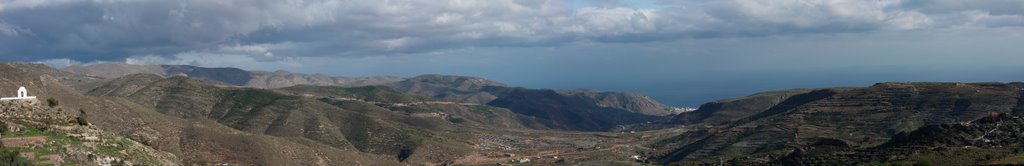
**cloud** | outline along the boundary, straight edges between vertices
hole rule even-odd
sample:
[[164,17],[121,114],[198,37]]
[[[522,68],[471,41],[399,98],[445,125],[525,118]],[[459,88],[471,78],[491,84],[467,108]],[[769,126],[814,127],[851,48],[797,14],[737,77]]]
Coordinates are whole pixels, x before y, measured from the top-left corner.
[[299,61],[295,58],[280,58],[272,60],[268,60],[264,57],[241,54],[226,54],[206,52],[185,52],[169,56],[149,55],[133,56],[129,57],[124,60],[128,64],[151,65],[188,65],[210,67],[238,67],[246,69],[265,70],[271,70],[287,68],[298,68],[303,66],[303,62],[309,61]]
[[142,55],[173,57],[180,54],[197,53],[254,55],[267,59],[278,57],[337,56],[348,57],[413,54],[480,47],[556,47],[570,43],[626,43],[713,38],[780,36],[816,34],[854,33],[968,27],[995,28],[1024,26],[1024,1],[1008,0],[977,1],[941,0],[936,1],[902,0],[843,1],[837,0],[783,0],[649,1],[641,2],[606,0],[577,2],[538,0],[495,0],[483,1],[461,0],[427,1],[405,0],[380,1],[376,0],[292,0],[288,1],[254,0],[228,0],[220,1],[198,0],[165,1],[155,0],[0,0],[0,45],[0,59],[19,59],[10,56],[32,56],[36,59],[68,58],[81,61],[116,60]]
[[271,51],[277,50],[290,49],[295,47],[293,43],[285,42],[286,43],[262,44],[258,44],[242,45],[238,44],[230,45],[223,45],[218,47],[217,52],[222,53],[231,53],[253,55],[262,56],[265,58],[273,58],[273,52]]

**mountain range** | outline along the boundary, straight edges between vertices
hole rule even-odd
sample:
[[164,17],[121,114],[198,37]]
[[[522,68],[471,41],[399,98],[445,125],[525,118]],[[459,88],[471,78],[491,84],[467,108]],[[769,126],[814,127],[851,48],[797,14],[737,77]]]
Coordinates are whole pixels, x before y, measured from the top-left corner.
[[[424,75],[413,77],[342,77],[293,73],[250,71],[234,68],[212,68],[177,65],[138,65],[110,63],[56,69],[39,64],[9,62],[0,64],[0,94],[12,94],[18,86],[24,86],[40,101],[24,103],[0,103],[7,112],[29,112],[52,113],[56,115],[0,116],[0,121],[19,130],[4,131],[4,137],[26,138],[36,130],[47,131],[45,139],[64,140],[38,146],[3,148],[23,153],[30,152],[44,156],[72,156],[83,153],[102,154],[83,158],[63,157],[65,162],[85,165],[115,162],[149,165],[464,165],[507,164],[556,165],[814,165],[931,164],[971,165],[1024,163],[1020,114],[1024,112],[1024,83],[977,83],[891,82],[862,87],[780,90],[709,102],[694,111],[684,111],[661,104],[649,97],[634,93],[539,89],[516,87],[478,77],[439,75]],[[80,126],[96,133],[110,133],[97,143],[78,136],[82,133],[50,126]],[[106,142],[123,142],[125,149],[110,151]],[[46,120],[58,115],[66,120]]]

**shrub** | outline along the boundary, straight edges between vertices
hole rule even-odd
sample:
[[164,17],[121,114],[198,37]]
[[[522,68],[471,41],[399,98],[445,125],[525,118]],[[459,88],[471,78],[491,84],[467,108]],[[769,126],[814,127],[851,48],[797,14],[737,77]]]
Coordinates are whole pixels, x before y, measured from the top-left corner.
[[113,166],[125,166],[127,165],[125,161],[123,160],[117,160],[113,162],[110,164]]
[[48,106],[52,108],[58,106],[59,106],[59,102],[55,99],[51,97],[46,100]]
[[[0,132],[6,132],[10,131],[8,129],[8,125],[4,122],[0,121]],[[1,143],[0,145],[2,145]]]
[[78,124],[84,126],[89,124],[86,119],[86,114],[84,110],[83,109],[79,109],[79,114],[76,120]]
[[451,117],[447,119],[449,120],[448,121],[452,122],[453,123],[462,123],[466,121],[465,119],[458,117]]
[[918,159],[911,165],[916,166],[931,166],[932,164],[931,160],[922,158],[920,159]]
[[32,164],[26,159],[17,155],[20,154],[16,151],[11,149],[0,149],[0,165],[9,166],[31,166]]

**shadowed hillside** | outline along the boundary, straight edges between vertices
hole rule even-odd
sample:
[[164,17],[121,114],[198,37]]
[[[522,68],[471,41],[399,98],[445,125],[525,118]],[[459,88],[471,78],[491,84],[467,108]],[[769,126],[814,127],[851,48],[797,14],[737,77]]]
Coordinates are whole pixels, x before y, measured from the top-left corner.
[[898,133],[911,131],[926,125],[947,124],[969,121],[995,113],[1014,113],[1020,106],[1021,89],[1024,84],[1014,83],[1007,84],[1001,83],[881,83],[865,88],[847,88],[819,90],[792,96],[768,109],[754,115],[739,119],[731,120],[735,122],[700,130],[707,133],[697,139],[676,139],[687,143],[676,143],[684,145],[658,159],[664,162],[698,162],[707,157],[714,156],[738,157],[752,154],[759,155],[780,156],[786,153],[787,147],[802,147],[813,145],[814,141],[821,138],[840,140],[854,146],[872,146],[882,144]]
[[552,90],[537,90],[522,88],[489,87],[486,91],[492,92],[500,97],[486,104],[488,105],[498,107],[506,108],[520,114],[546,119],[556,122],[559,127],[564,129],[590,131],[606,131],[620,125],[639,123],[656,120],[661,117],[640,114],[616,108],[601,107],[595,104],[597,101],[593,98],[574,96],[564,96]]

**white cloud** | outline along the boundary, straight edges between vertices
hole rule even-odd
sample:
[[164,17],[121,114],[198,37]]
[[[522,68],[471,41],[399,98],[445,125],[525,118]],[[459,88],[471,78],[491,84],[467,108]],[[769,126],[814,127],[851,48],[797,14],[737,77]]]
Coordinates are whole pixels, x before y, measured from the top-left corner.
[[284,43],[264,44],[256,44],[242,45],[238,44],[230,45],[221,45],[217,50],[218,53],[224,53],[243,54],[261,56],[265,58],[273,58],[273,51],[275,50],[290,49],[295,47],[294,43],[288,42],[282,42]]
[[399,49],[404,47],[408,44],[410,43],[411,38],[407,37],[401,37],[399,38],[389,39],[379,40],[376,42],[380,44],[380,47],[382,47],[387,50],[392,50]]
[[50,5],[58,5],[67,3],[76,2],[76,0],[0,0],[0,12],[3,12],[5,10],[28,8],[44,7]]
[[147,55],[133,56],[126,58],[124,61],[129,64],[150,65],[188,65],[210,67],[238,67],[251,70],[273,70],[285,68],[296,68],[304,65],[295,59],[297,58],[281,58],[270,61],[263,58],[240,54],[227,54],[204,52],[186,52],[167,56]]
[[987,11],[981,11],[974,10],[970,11],[965,11],[960,14],[964,15],[968,20],[961,25],[965,26],[985,26],[992,27],[1015,26],[1024,26],[1024,15],[994,15]]
[[604,35],[610,34],[637,33],[654,32],[658,30],[656,26],[656,21],[660,19],[656,11],[652,9],[611,8],[582,8],[575,11],[574,16],[578,22],[573,26],[569,27],[577,27],[573,29],[568,29],[569,32],[584,33],[589,36]]
[[[642,42],[698,38],[774,36],[950,28],[967,26],[976,27],[1023,26],[1024,1],[1007,0],[977,1],[943,0],[935,1],[897,0],[848,1],[840,0],[775,0],[657,1],[658,7],[631,4],[623,1],[593,1],[594,6],[571,7],[562,1],[536,0],[491,0],[485,1],[463,0],[428,1],[406,0],[383,1],[375,0],[300,0],[278,1],[229,0],[221,1],[197,0],[166,1],[152,0],[0,0],[0,36],[14,36],[0,39],[0,54],[76,55],[101,57],[107,59],[150,54],[167,56],[190,52],[206,52],[224,54],[242,54],[269,58],[284,56],[370,56],[429,52],[476,47],[518,47],[551,46],[577,42]],[[285,43],[285,46],[259,43]],[[36,20],[63,20],[41,22]]]
[[18,32],[15,28],[1,22],[0,23],[0,35],[13,36],[18,36]]
[[1,20],[0,21],[0,36],[18,37],[19,36],[23,34],[30,35],[34,35],[31,31],[25,28],[20,27],[13,25],[12,25],[5,23]]

